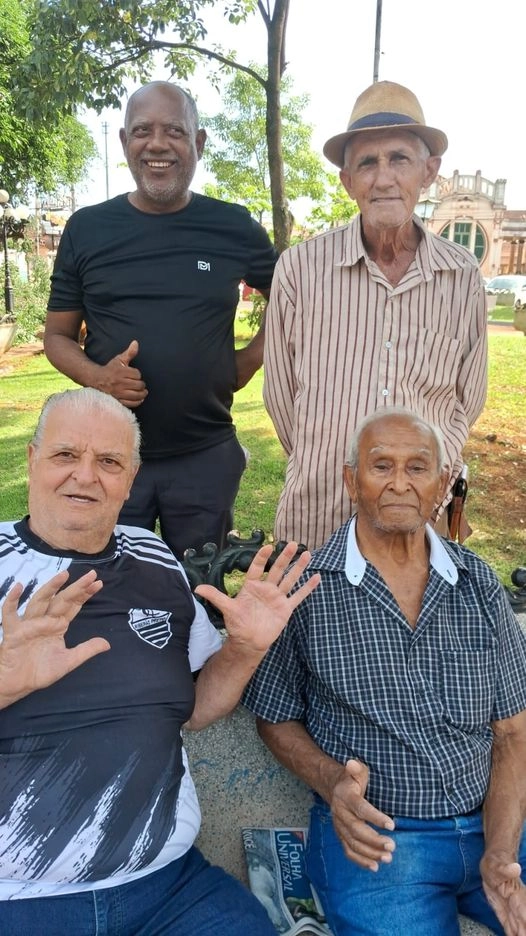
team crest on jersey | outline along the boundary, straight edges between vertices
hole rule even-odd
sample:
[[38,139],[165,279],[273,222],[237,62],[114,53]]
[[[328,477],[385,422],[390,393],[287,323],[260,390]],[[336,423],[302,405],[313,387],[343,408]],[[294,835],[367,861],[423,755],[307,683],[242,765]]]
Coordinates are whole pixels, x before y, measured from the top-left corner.
[[158,610],[150,609],[138,609],[136,608],[129,611],[129,624],[133,631],[144,641],[160,649],[164,648],[172,636],[170,625],[171,612]]

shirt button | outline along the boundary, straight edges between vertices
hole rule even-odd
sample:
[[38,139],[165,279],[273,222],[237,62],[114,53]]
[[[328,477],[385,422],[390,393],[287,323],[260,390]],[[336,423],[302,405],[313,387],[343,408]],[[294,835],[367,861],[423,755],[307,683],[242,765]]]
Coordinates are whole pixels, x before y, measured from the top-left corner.
[[389,390],[387,389],[383,389],[382,391],[382,395],[385,397],[389,396]]
[[385,342],[385,346],[387,349],[391,349],[392,345],[392,343],[391,341],[387,341]]

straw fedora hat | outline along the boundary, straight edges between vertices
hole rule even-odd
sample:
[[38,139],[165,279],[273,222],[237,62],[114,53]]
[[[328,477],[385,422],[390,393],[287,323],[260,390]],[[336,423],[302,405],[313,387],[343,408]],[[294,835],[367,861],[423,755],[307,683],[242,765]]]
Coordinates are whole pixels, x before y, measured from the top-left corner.
[[348,124],[347,131],[330,138],[323,147],[324,156],[341,169],[344,164],[344,155],[347,142],[355,135],[361,132],[382,131],[396,129],[405,129],[420,137],[427,145],[432,156],[440,156],[446,151],[448,144],[447,136],[441,131],[426,125],[424,115],[418,99],[410,90],[396,83],[383,81],[373,84],[362,92],[356,101]]

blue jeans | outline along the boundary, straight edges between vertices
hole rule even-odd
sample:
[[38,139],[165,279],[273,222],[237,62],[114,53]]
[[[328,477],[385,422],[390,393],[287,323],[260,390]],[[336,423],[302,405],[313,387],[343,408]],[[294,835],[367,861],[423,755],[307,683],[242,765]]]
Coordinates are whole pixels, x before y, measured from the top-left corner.
[[118,887],[67,895],[6,901],[0,902],[0,936],[184,936],[269,936],[276,936],[275,930],[261,904],[244,886],[217,866],[211,866],[196,848],[192,848],[185,856],[160,870],[128,884]]
[[[328,922],[335,936],[395,936],[457,936],[460,932],[458,917],[459,913],[487,926],[495,933],[503,936],[504,932],[484,895],[479,870],[484,844],[481,811],[462,817],[434,820],[421,820],[394,816],[396,829],[388,834],[397,843],[392,862],[381,866],[377,873],[362,868],[346,858],[333,826],[329,806],[317,801],[311,811],[310,831],[307,849],[307,871],[323,905]],[[520,860],[524,871],[526,867],[526,836],[523,836]]]

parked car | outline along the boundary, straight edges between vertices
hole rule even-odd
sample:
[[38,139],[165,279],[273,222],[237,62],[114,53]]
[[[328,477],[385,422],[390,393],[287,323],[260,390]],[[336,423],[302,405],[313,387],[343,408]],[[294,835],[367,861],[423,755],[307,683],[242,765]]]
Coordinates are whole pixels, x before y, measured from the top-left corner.
[[520,311],[526,309],[526,284],[522,284],[519,288],[515,293],[515,300],[514,307],[516,311]]
[[518,310],[526,306],[526,275],[515,274],[517,275],[506,274],[493,277],[485,286],[486,294],[497,297],[497,304],[499,304],[499,300],[504,300],[502,304],[514,306]]

